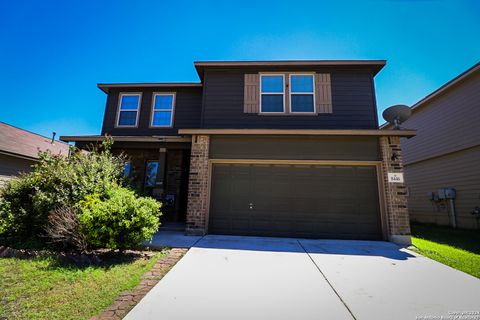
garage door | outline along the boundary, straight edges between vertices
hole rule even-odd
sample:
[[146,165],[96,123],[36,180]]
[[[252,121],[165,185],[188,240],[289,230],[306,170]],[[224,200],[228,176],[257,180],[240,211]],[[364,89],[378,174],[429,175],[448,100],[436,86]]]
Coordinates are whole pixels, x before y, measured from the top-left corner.
[[342,239],[382,239],[376,170],[375,166],[340,166],[306,165],[234,164],[214,164],[212,170],[212,182],[209,221],[209,233],[216,234],[270,236]]

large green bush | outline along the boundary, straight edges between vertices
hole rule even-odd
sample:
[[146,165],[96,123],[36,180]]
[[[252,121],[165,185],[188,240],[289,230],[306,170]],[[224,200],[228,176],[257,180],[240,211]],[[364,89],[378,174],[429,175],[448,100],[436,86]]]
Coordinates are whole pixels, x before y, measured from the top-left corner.
[[153,233],[157,231],[159,224],[159,215],[160,203],[151,198],[143,197],[137,197],[135,193],[127,188],[116,187],[107,191],[106,196],[102,197],[97,194],[87,195],[85,199],[79,203],[79,209],[80,213],[79,218],[81,229],[89,244],[95,247],[101,247],[115,249],[124,249],[137,245],[142,241],[152,238]]
[[[114,156],[110,151],[112,140],[106,140],[100,147],[87,152],[75,150],[69,157],[56,155],[46,152],[39,152],[39,161],[34,167],[32,172],[23,175],[18,179],[12,180],[3,187],[0,194],[0,237],[23,242],[32,240],[38,243],[43,243],[49,240],[44,230],[49,226],[48,217],[55,210],[64,207],[72,208],[78,212],[80,202],[94,195],[100,200],[110,199],[113,193],[118,192],[119,188],[124,185],[123,168],[125,160],[124,156]],[[136,205],[143,205],[143,200],[132,202]],[[159,215],[157,207],[155,214]]]

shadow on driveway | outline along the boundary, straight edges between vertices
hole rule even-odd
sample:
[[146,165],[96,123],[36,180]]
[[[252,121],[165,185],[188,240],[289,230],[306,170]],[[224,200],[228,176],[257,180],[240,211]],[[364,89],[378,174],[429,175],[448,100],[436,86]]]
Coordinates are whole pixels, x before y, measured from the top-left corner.
[[296,253],[345,255],[372,256],[380,256],[391,259],[400,260],[404,260],[416,257],[402,250],[395,244],[389,242],[377,241],[345,240],[321,240],[301,239],[236,236],[206,235],[192,247],[210,249],[244,250],[253,251],[287,252]]

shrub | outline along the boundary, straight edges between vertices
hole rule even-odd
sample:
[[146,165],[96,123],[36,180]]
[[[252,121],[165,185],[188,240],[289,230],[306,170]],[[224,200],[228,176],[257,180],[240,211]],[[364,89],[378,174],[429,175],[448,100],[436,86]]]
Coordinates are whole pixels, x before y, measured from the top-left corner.
[[18,179],[12,180],[4,186],[0,195],[0,236],[13,238],[17,241],[23,241],[34,240],[40,242],[44,241],[43,234],[48,222],[48,216],[51,211],[65,206],[73,207],[80,201],[90,194],[97,194],[101,197],[106,196],[106,191],[125,183],[123,176],[124,157],[111,155],[110,149],[113,141],[106,139],[101,146],[88,152],[73,152],[71,156],[67,157],[52,154],[48,152],[40,152],[38,162],[31,173],[25,174]]
[[120,187],[114,187],[106,192],[106,196],[102,198],[99,194],[87,195],[85,200],[81,201],[78,206],[80,214],[79,219],[82,231],[85,235],[90,246],[95,247],[102,247],[121,250],[138,245],[144,240],[151,239],[154,232],[158,231],[161,204],[152,198],[142,197],[137,197],[134,191]]
[[87,250],[88,246],[85,235],[82,233],[77,213],[73,208],[65,206],[51,211],[48,217],[48,224],[45,230],[47,236],[51,242],[57,245],[60,245],[62,249],[73,250],[82,252]]

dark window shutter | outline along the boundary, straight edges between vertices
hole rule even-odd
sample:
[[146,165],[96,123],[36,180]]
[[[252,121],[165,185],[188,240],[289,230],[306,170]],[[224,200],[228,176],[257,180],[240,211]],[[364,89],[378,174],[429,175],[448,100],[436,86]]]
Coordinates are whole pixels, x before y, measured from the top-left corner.
[[324,113],[332,113],[332,103],[331,84],[330,73],[317,73],[315,76],[315,86],[316,112],[321,114]]
[[260,106],[259,97],[260,93],[259,92],[259,74],[245,74],[244,95],[244,113],[259,113],[259,104]]

